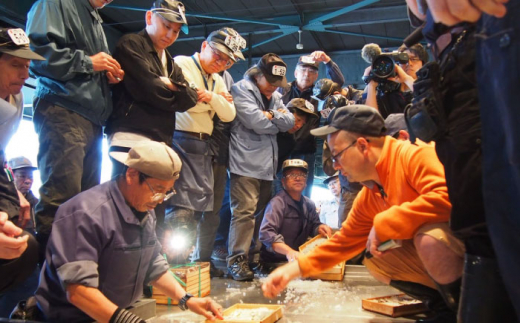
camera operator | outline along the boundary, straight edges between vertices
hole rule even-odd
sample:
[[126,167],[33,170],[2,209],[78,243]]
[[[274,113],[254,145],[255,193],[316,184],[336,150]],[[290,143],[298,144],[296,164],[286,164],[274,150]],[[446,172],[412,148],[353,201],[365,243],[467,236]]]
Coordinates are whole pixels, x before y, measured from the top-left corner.
[[366,104],[379,110],[379,111],[384,118],[393,113],[402,113],[405,108],[412,101],[413,83],[416,78],[415,72],[428,62],[428,54],[425,49],[421,44],[417,44],[409,48],[403,46],[399,49],[399,53],[406,53],[408,57],[395,53],[387,54],[394,63],[385,62],[385,67],[393,65],[395,70],[387,75],[390,76],[384,78],[375,76],[372,70],[375,62],[377,65],[379,56],[368,57],[366,46],[364,47],[362,55],[366,60],[372,62],[372,65],[366,68],[363,79],[367,82],[366,94],[367,92]]

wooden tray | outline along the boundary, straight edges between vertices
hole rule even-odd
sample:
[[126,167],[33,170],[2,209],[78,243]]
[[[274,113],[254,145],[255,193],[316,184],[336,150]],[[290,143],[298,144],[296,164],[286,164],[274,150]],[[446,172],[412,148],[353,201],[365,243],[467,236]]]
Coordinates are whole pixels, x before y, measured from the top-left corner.
[[[366,299],[362,299],[362,308],[369,311],[375,312],[393,317],[397,317],[422,313],[428,311],[427,307],[422,302],[417,300],[410,297],[405,294],[397,294],[395,295],[389,295],[385,296]],[[403,304],[398,304],[392,300],[396,298],[401,299],[406,302],[413,301],[413,303]]]
[[228,308],[223,312],[223,316],[230,315],[234,311],[238,309],[244,309],[265,308],[272,310],[272,313],[265,318],[259,321],[247,320],[218,320],[212,321],[206,320],[206,323],[213,322],[240,323],[273,323],[279,320],[283,315],[283,305],[256,304],[252,304],[238,303]]
[[[170,271],[186,284],[186,286],[182,286],[187,292],[195,296],[199,296],[199,289],[200,291],[200,297],[204,297],[210,294],[210,276],[209,269],[210,267],[209,262],[197,262],[195,266],[183,266],[174,268],[170,268]],[[171,304],[175,305],[179,303],[168,297],[158,290],[156,289],[152,289],[152,298],[156,300],[157,304],[169,305]]]
[[[345,265],[346,261],[342,261],[333,267],[319,274],[314,276],[310,276],[309,278],[314,279],[328,280],[339,281],[343,280],[345,269]],[[321,240],[325,241],[327,240],[326,236],[318,235],[300,246],[299,249],[300,253],[304,254],[304,250],[308,248],[312,245]],[[310,250],[318,247],[316,246]]]

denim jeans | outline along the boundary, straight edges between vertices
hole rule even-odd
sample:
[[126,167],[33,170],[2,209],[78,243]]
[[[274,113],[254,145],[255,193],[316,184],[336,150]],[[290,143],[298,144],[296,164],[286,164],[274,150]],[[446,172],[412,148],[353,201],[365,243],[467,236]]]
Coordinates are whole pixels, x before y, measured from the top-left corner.
[[515,307],[517,317],[520,317],[520,281],[517,276],[520,271],[520,104],[520,0],[512,0],[506,5],[508,10],[506,16],[500,19],[485,15],[480,19],[477,42],[477,71],[483,135],[483,177],[484,203],[489,231],[506,288]]
[[265,208],[271,197],[271,187],[272,181],[263,180],[237,175],[232,173],[230,181],[230,192],[232,213],[231,224],[229,233],[227,265],[233,264],[237,257],[242,255],[249,259],[250,262],[259,260],[259,253],[262,245],[258,238],[260,226],[263,218]]

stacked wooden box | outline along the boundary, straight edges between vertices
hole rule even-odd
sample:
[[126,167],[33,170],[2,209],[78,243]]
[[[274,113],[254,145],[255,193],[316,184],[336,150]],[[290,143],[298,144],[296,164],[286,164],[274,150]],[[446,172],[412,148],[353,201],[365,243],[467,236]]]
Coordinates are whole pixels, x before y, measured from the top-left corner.
[[248,310],[264,308],[270,309],[271,313],[265,317],[261,319],[253,319],[249,320],[239,319],[230,319],[218,320],[212,321],[206,320],[206,323],[213,322],[238,323],[242,323],[246,322],[253,323],[273,323],[277,321],[282,318],[283,314],[283,305],[254,304],[250,304],[240,303],[232,306],[223,311],[223,317],[231,316],[234,311],[241,310]]
[[[206,296],[210,294],[210,271],[209,273],[210,266],[209,262],[197,262],[179,266],[174,266],[170,268],[171,273],[175,276],[177,281],[182,281],[181,286],[189,293],[195,296],[202,297]],[[156,300],[157,304],[177,304],[179,303],[163,294],[158,290],[154,288],[152,294],[152,298]]]
[[[339,281],[343,280],[345,269],[345,262],[347,261],[342,261],[333,267],[317,275],[308,277],[314,279],[326,280]],[[317,235],[317,236],[309,240],[305,243],[299,247],[300,253],[304,254],[308,253],[327,240],[327,238],[321,235]]]

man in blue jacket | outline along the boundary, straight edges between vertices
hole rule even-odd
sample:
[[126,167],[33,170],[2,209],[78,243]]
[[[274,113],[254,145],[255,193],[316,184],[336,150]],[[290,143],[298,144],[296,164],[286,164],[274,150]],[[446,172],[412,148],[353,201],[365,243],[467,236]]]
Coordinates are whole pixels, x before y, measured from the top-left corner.
[[330,236],[333,232],[328,225],[321,223],[314,202],[302,194],[306,186],[306,182],[308,171],[308,166],[305,161],[298,159],[288,159],[283,164],[282,168],[283,176],[281,180],[284,189],[275,196],[271,200],[267,206],[260,228],[259,238],[266,248],[262,248],[261,256],[262,262],[276,263],[295,260],[299,257],[298,247],[304,243],[310,237],[319,234],[326,236]]
[[258,239],[258,233],[264,210],[271,196],[271,187],[276,171],[278,149],[277,145],[276,134],[291,129],[294,125],[294,117],[283,105],[280,93],[276,92],[277,88],[286,84],[286,65],[280,57],[275,54],[269,53],[264,55],[258,64],[247,70],[242,80],[232,86],[231,91],[236,107],[236,117],[231,128],[230,155],[230,192],[232,215],[228,245],[229,253],[227,260],[228,271],[234,280],[251,280],[254,275],[248,263],[248,254],[253,238],[254,244],[251,249],[253,256],[250,260],[255,263],[255,268],[258,263],[258,255],[261,245]]
[[31,72],[38,79],[34,102],[34,125],[39,137],[38,165],[41,177],[40,200],[35,209],[36,223],[41,250],[44,251],[56,211],[61,204],[77,194],[99,184],[101,171],[103,127],[112,110],[112,103],[109,86],[119,82],[124,78],[124,73],[119,63],[110,54],[98,11],[112,1],[108,0],[40,0],[35,3],[28,14],[27,29],[33,51],[45,57],[46,61],[32,61],[30,68]]

